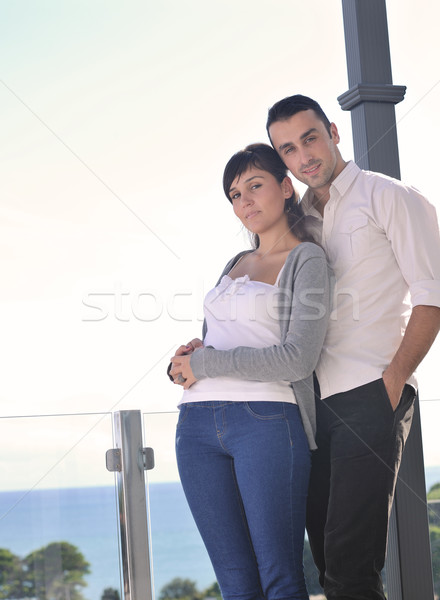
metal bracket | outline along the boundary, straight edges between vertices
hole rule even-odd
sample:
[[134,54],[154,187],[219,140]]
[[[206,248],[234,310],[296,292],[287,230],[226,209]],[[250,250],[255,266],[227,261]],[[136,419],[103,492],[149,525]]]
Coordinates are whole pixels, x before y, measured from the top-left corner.
[[118,471],[116,472],[121,472],[122,470],[121,449],[110,449],[106,451],[106,467],[108,471],[113,472]]
[[[106,467],[108,471],[113,472],[122,472],[122,466],[121,449],[117,448],[118,449],[111,449],[107,450],[106,455]],[[155,467],[154,452],[153,448],[142,448],[142,465],[144,470],[151,470]]]
[[155,464],[154,456],[154,452],[153,448],[146,447],[148,448],[142,448],[143,464],[144,470],[150,470],[154,468]]

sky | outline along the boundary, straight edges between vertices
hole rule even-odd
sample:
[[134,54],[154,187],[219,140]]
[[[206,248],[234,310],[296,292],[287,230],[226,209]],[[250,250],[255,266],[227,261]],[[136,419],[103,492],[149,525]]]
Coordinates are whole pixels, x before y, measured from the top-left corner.
[[[312,4],[296,0],[177,0],[120,2],[115,0],[1,0],[0,5],[0,172],[1,182],[0,211],[0,359],[2,367],[0,386],[0,434],[5,450],[0,461],[9,474],[1,489],[68,485],[73,469],[76,481],[88,485],[110,481],[103,467],[103,452],[112,445],[110,412],[131,408],[147,413],[174,412],[181,390],[169,382],[164,372],[175,348],[201,333],[202,301],[229,258],[249,244],[221,189],[222,168],[233,153],[252,142],[267,141],[265,130],[266,111],[278,99],[298,92],[316,98],[339,129],[343,158],[353,158],[350,114],[341,110],[336,98],[348,89],[341,0],[317,0]],[[420,189],[440,211],[437,191],[440,88],[438,24],[440,9],[432,0],[386,0],[394,84],[407,85],[405,100],[396,109],[402,179]],[[440,412],[440,385],[437,378],[440,345],[437,341],[419,371],[426,464],[440,465],[436,426]],[[159,460],[152,479],[168,479],[171,474],[173,415],[144,416],[148,445],[157,445]],[[88,469],[65,467],[87,461]]]

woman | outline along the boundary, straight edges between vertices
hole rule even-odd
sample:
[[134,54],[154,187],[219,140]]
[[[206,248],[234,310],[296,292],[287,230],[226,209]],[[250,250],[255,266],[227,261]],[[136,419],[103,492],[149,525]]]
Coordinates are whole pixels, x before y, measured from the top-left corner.
[[305,524],[305,510],[310,464],[310,449],[314,449],[315,414],[312,374],[317,362],[327,326],[331,293],[326,259],[322,248],[308,240],[300,205],[286,168],[276,152],[267,144],[254,144],[233,156],[226,166],[223,181],[224,190],[237,216],[253,236],[253,249],[239,254],[228,263],[216,287],[206,295],[203,341],[196,339],[179,349],[171,360],[170,377],[184,388],[176,436],[176,451],[180,476],[188,502],[209,554],[225,600],[308,600],[302,561]]

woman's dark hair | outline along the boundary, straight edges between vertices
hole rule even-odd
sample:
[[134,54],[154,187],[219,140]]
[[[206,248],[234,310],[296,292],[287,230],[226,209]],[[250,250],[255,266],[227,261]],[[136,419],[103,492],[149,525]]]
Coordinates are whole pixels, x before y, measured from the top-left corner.
[[[251,168],[255,168],[269,173],[275,177],[280,185],[287,175],[288,177],[288,170],[276,151],[272,147],[267,144],[262,143],[250,144],[244,149],[233,155],[226,165],[223,176],[223,188],[226,196],[231,203],[230,192],[231,187],[235,179]],[[285,200],[285,208],[289,227],[293,234],[301,241],[314,241],[305,228],[305,223],[303,211],[299,201],[299,196],[295,189],[293,195]],[[259,248],[259,238],[257,234],[251,233],[251,241],[254,248]]]

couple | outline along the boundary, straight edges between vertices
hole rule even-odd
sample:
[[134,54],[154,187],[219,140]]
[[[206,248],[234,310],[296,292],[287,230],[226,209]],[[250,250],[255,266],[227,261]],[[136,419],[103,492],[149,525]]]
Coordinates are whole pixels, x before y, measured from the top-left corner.
[[[440,241],[435,210],[419,192],[381,174],[366,172],[340,157],[338,132],[316,101],[299,94],[280,101],[269,110],[267,128],[272,147],[257,143],[234,155],[224,168],[223,189],[237,217],[251,233],[253,249],[236,255],[226,266],[215,288],[206,295],[203,337],[178,348],[170,366],[170,377],[184,388],[176,436],[176,449],[180,476],[186,497],[211,559],[224,600],[308,600],[302,562],[305,525],[327,599],[384,599],[380,573],[384,564],[388,522],[401,454],[410,428],[416,384],[413,373],[434,340],[440,326]],[[301,203],[286,172],[309,186]]]

